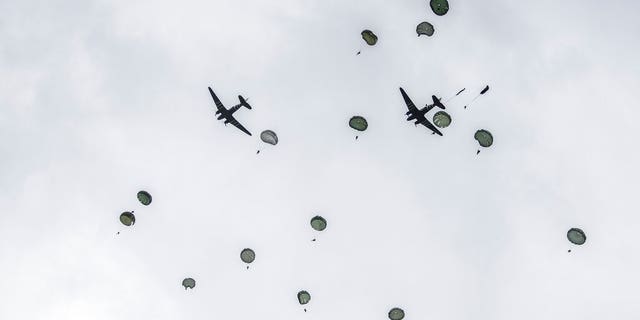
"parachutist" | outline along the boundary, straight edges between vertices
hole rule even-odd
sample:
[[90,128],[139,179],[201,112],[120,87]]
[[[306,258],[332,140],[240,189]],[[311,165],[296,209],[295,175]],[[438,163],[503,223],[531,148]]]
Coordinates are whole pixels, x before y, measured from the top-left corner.
[[358,138],[358,136],[356,136],[355,139],[356,141]]
[[465,105],[464,108],[465,109],[468,107]]
[[566,252],[570,253],[571,251],[571,249],[570,249]]
[[256,154],[259,154],[260,152],[260,150],[257,150]]
[[361,53],[361,51],[359,51],[355,54],[358,55],[362,54]]
[[477,156],[480,152],[480,149],[479,151],[478,149],[476,154]]
[[307,309],[304,309],[304,312],[307,312]]
[[310,241],[314,242],[316,241],[316,240],[315,238]]

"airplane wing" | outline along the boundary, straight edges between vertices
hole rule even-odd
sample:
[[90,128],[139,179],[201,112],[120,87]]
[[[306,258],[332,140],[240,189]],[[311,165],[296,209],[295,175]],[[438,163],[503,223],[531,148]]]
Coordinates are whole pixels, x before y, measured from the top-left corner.
[[229,116],[225,118],[227,119],[229,123],[230,123],[248,135],[252,135],[249,131],[240,124],[234,117],[229,115]]
[[442,133],[432,124],[426,119],[423,121],[419,123],[423,125],[426,127],[434,132],[434,133],[439,135],[442,136]]
[[433,105],[438,107],[442,109],[445,109],[445,107],[439,99],[434,95],[432,95]]
[[224,106],[218,98],[210,87],[208,87],[210,93],[215,103],[218,110],[226,110]]
[[415,105],[408,96],[405,91],[401,88],[400,87],[400,91],[406,104],[409,111],[410,112],[406,114],[412,113],[410,114],[418,113],[418,110]]

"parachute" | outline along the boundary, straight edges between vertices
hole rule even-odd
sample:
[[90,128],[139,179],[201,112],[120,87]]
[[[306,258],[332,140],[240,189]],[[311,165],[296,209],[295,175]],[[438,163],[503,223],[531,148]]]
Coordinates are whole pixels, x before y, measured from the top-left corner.
[[486,93],[489,89],[490,88],[489,85],[486,85],[480,92],[479,94],[474,97],[468,105],[464,107],[465,109],[473,103],[477,98]]
[[433,121],[436,126],[440,128],[445,128],[449,126],[451,122],[451,118],[449,114],[443,111],[439,111],[435,113],[433,117]]
[[582,229],[576,228],[571,228],[567,233],[567,237],[570,242],[576,245],[581,245],[585,243],[586,241],[586,236]]
[[131,212],[124,212],[120,215],[120,219],[119,217],[121,223],[126,226],[131,226],[135,224],[135,217],[133,213]]
[[365,118],[364,118],[360,116],[353,116],[349,121],[349,126],[354,129],[360,131],[364,131],[368,128],[368,124]]
[[248,248],[246,248],[242,250],[240,256],[242,261],[248,264],[252,263],[255,259],[255,253],[252,249]]
[[327,226],[327,222],[323,217],[319,216],[316,216],[311,219],[310,223],[313,229],[317,231],[321,231],[325,230]]
[[194,279],[190,278],[186,278],[182,281],[182,285],[185,289],[186,291],[189,287],[189,289],[193,289],[194,288],[196,284]]
[[399,308],[393,308],[389,311],[388,315],[389,319],[392,320],[401,320],[404,318],[405,314],[403,310]]
[[305,305],[305,304],[309,303],[309,302],[311,298],[310,294],[306,291],[303,290],[303,291],[298,292],[297,297],[298,300],[301,305]]
[[139,191],[137,194],[137,198],[143,205],[147,206],[152,202],[152,198],[150,194],[148,192],[144,191]]
[[449,5],[447,0],[430,0],[430,6],[432,10],[436,15],[441,16],[445,15],[448,11],[449,9]]
[[376,44],[378,39],[377,37],[372,31],[368,30],[363,30],[361,33],[362,37],[367,44],[371,46],[375,45]]
[[474,136],[475,140],[477,140],[480,145],[481,146],[486,148],[487,147],[491,146],[493,143],[493,139],[492,135],[489,131],[482,129],[475,132]]
[[275,132],[271,130],[264,130],[260,135],[261,140],[266,143],[273,145],[277,145],[278,141],[278,138]]
[[434,33],[434,28],[432,24],[428,22],[425,21],[418,24],[416,28],[416,34],[417,32],[418,36],[423,35],[432,36]]

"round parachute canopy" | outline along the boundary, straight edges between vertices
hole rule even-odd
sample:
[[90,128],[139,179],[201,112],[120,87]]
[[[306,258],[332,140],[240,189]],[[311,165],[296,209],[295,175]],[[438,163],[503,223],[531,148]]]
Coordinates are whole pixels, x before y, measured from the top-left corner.
[[142,204],[146,206],[150,204],[152,202],[152,198],[150,194],[148,192],[144,191],[139,191],[137,194],[137,198]]
[[445,15],[448,11],[449,9],[449,5],[447,0],[430,0],[430,6],[432,10],[436,15],[441,16]]
[[477,140],[481,147],[488,147],[492,145],[493,143],[493,139],[492,135],[489,131],[482,129],[475,132],[474,136],[475,140]]
[[240,256],[242,261],[246,263],[252,263],[255,259],[255,253],[252,249],[248,248],[246,248],[242,250]]
[[311,298],[310,294],[306,291],[303,290],[303,291],[298,292],[297,297],[298,300],[301,305],[308,304]]
[[311,219],[310,223],[313,229],[317,231],[323,231],[327,226],[327,222],[323,217],[319,216],[316,216]]
[[394,320],[401,320],[404,318],[405,314],[403,310],[399,308],[394,308],[390,310],[388,314],[389,319]]
[[360,131],[364,131],[368,128],[368,124],[365,118],[364,118],[360,116],[353,116],[349,121],[349,126],[354,129]]
[[586,236],[582,229],[576,228],[571,228],[567,233],[567,237],[570,242],[577,245],[581,245],[585,243],[586,241]]
[[261,133],[260,137],[263,142],[273,145],[276,145],[278,142],[278,138],[275,132],[271,130],[266,130]]
[[377,37],[372,31],[368,30],[365,30],[361,32],[362,37],[368,45],[372,46],[376,44],[378,39]]
[[433,119],[434,124],[438,127],[441,128],[445,128],[449,126],[451,122],[451,118],[449,114],[443,111],[438,111],[438,112],[434,114]]
[[416,33],[417,31],[418,36],[423,35],[432,36],[434,33],[434,28],[432,24],[428,22],[425,21],[418,24],[416,28]]
[[131,212],[123,212],[120,216],[120,222],[126,226],[131,226],[135,224],[135,217],[133,213]]
[[194,279],[190,278],[185,278],[182,282],[182,286],[184,286],[185,290],[188,289],[192,289],[194,288],[196,284]]

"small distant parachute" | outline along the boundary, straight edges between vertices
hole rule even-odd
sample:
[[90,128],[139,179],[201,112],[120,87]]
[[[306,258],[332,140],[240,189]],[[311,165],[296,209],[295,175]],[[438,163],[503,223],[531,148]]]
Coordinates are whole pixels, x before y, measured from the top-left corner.
[[185,289],[185,290],[189,289],[193,289],[194,288],[196,284],[194,279],[190,278],[186,278],[182,281],[182,285]]
[[[255,253],[252,249],[248,248],[246,248],[242,250],[240,256],[242,261],[248,264],[252,263],[255,259]],[[249,268],[248,265],[247,268]]]
[[367,44],[371,46],[375,45],[377,42],[378,38],[372,31],[368,30],[363,30],[361,33],[362,37]]
[[485,147],[490,147],[493,143],[493,139],[492,134],[488,131],[484,129],[482,129],[475,132],[474,136],[475,140],[477,140],[480,145],[481,146],[487,148]]
[[327,222],[323,217],[319,216],[316,216],[311,219],[310,223],[313,229],[317,231],[321,231],[325,230],[327,226]]
[[137,198],[142,204],[146,206],[150,204],[152,202],[152,198],[150,194],[146,191],[142,190],[144,191],[139,191],[137,194]]
[[124,212],[120,215],[120,219],[119,217],[121,223],[126,226],[131,226],[135,224],[135,217],[133,213],[134,212]]
[[586,234],[581,229],[577,228],[571,228],[567,233],[567,237],[570,242],[576,245],[581,245],[585,243],[586,241]]
[[418,36],[423,35],[432,36],[434,33],[434,28],[432,24],[428,22],[425,21],[418,24],[416,28],[416,34],[417,32]]
[[349,126],[354,129],[360,131],[364,131],[368,128],[368,124],[365,118],[360,116],[353,116],[349,121]]
[[[304,305],[310,302],[311,298],[310,294],[306,291],[303,290],[303,291],[298,292],[297,296],[298,302],[302,305]],[[307,311],[306,308],[304,309],[305,313]]]
[[403,310],[399,308],[393,308],[389,311],[388,315],[389,319],[392,320],[401,320],[404,318],[405,314]]
[[465,110],[466,108],[466,107],[471,105],[477,98],[489,91],[490,88],[489,85],[486,85],[480,92],[479,94],[475,96],[467,106],[465,106]]
[[278,138],[275,132],[271,130],[264,130],[260,135],[261,140],[266,143],[273,145],[277,145],[278,141]]
[[433,117],[433,121],[436,126],[440,128],[445,128],[449,126],[452,120],[449,114],[443,111],[439,111],[435,113]]
[[445,15],[448,12],[449,8],[449,4],[447,0],[430,0],[430,6],[432,10],[436,15],[441,16]]

